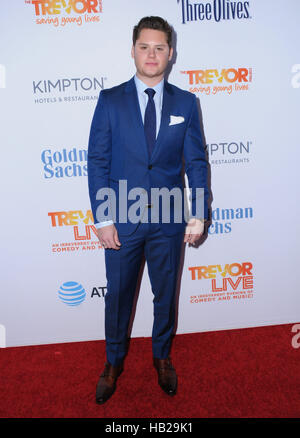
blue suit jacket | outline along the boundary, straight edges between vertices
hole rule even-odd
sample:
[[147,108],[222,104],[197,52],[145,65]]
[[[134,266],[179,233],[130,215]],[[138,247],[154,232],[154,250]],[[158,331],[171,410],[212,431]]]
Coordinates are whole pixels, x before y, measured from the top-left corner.
[[[119,194],[119,180],[126,180],[127,192],[136,187],[140,187],[144,193],[149,193],[151,188],[160,188],[165,187],[169,189],[176,187],[183,189],[182,172],[183,161],[189,184],[190,189],[204,188],[204,206],[203,217],[207,219],[208,211],[207,163],[201,135],[198,110],[195,96],[191,93],[183,90],[165,81],[164,85],[163,104],[160,128],[152,155],[149,159],[148,152],[134,78],[116,87],[101,91],[92,122],[89,141],[88,154],[88,177],[90,200],[95,223],[110,219],[99,215],[96,210],[103,202],[107,202],[107,198],[96,200],[98,189],[109,187],[115,190],[116,198],[116,207],[114,221],[118,231],[119,235],[129,235],[136,229],[137,224],[119,218],[119,203],[126,203],[127,211],[139,198],[128,200],[125,193]],[[174,222],[171,196],[171,210],[170,223],[164,223],[160,214],[158,220],[162,230],[168,237],[183,231],[186,224],[183,212],[184,200],[181,205],[182,211],[182,220],[179,224]],[[181,116],[182,123],[170,124],[170,115]],[[196,191],[192,190],[191,206],[193,215],[196,201]]]

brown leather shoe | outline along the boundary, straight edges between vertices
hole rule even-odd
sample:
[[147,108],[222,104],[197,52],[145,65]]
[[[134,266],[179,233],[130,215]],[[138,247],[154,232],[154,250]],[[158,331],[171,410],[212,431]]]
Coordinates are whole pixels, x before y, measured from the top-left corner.
[[170,357],[166,358],[168,359],[163,359],[153,358],[153,364],[157,371],[158,375],[158,382],[163,391],[170,396],[175,396],[177,389],[177,377],[175,369],[172,365]]
[[106,361],[104,370],[100,377],[97,385],[96,394],[96,401],[98,404],[102,404],[106,402],[110,398],[114,392],[116,388],[116,383],[117,379],[123,370],[123,364],[117,366],[113,366]]

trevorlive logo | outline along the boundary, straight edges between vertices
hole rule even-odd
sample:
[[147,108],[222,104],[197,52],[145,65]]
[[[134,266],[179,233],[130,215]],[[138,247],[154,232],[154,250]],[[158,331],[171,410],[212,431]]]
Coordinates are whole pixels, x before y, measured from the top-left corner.
[[31,0],[25,2],[34,5],[35,13],[36,16],[45,15],[57,15],[63,12],[69,14],[72,12],[79,14],[86,13],[98,13],[102,12],[102,1],[96,0]]
[[[237,263],[227,264],[225,266],[219,265],[197,266],[188,268],[191,273],[191,279],[194,280],[211,279],[212,292],[220,292],[227,291],[229,286],[233,290],[237,290],[238,287],[242,287],[242,289],[247,289],[251,290],[253,287],[253,276],[252,271],[253,267],[252,263],[248,262],[241,263]],[[222,277],[217,284],[217,275]]]
[[[51,227],[60,241],[51,242],[51,252],[56,255],[61,254],[77,253],[89,251],[102,250],[103,248],[99,241],[96,227],[92,224],[94,223],[91,210],[73,210],[69,211],[59,211],[49,212],[48,215],[50,218]],[[70,236],[70,231],[71,233],[71,239]]]
[[[77,210],[75,211],[67,211],[53,212],[49,212],[48,215],[51,219],[51,226],[53,227],[72,226],[74,231],[74,238],[76,241],[81,240],[91,240],[91,230],[97,238],[97,230],[93,223],[93,218],[91,210],[87,210],[85,215],[82,210]],[[84,224],[84,232],[83,234],[79,232],[79,224]]]

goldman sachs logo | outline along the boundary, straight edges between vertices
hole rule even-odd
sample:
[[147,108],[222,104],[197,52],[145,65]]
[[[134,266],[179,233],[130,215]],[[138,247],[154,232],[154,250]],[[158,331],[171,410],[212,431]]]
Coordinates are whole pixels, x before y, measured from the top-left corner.
[[224,20],[238,20],[251,18],[249,12],[249,1],[214,0],[203,2],[194,2],[191,0],[177,0],[177,3],[181,5],[182,21],[183,24],[195,21],[213,20],[217,22]]

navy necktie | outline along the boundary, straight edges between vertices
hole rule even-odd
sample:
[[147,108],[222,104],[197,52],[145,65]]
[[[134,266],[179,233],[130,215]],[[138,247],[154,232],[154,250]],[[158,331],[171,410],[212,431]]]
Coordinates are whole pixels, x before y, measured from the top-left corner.
[[145,112],[144,121],[144,127],[146,139],[148,146],[149,156],[150,158],[155,145],[156,139],[156,115],[155,104],[153,99],[156,91],[151,88],[149,88],[144,91],[149,96],[148,101]]

